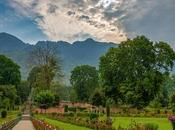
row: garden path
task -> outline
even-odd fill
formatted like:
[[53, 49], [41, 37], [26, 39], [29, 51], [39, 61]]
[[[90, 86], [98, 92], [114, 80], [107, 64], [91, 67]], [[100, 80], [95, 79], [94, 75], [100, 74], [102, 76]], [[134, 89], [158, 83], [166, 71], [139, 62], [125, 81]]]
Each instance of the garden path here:
[[31, 121], [29, 120], [22, 120], [11, 130], [35, 130], [35, 129]]

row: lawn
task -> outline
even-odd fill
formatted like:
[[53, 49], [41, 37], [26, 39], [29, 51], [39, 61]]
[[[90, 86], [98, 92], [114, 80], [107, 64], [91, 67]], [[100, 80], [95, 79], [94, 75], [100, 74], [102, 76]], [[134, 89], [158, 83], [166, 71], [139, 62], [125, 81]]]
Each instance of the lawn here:
[[1, 118], [0, 116], [0, 125], [1, 125], [5, 122], [7, 122], [16, 118], [19, 112], [17, 111], [10, 111], [8, 112], [7, 113], [7, 117], [5, 118]]
[[39, 115], [35, 116], [40, 119], [44, 119], [45, 121], [51, 125], [61, 128], [65, 130], [93, 130], [85, 127], [83, 127], [79, 126], [70, 124], [68, 123], [64, 123], [56, 120], [50, 119], [44, 116]]
[[[118, 128], [119, 125], [125, 128], [127, 128], [131, 123], [131, 121], [135, 121], [135, 122], [144, 124], [149, 123], [154, 123], [158, 125], [159, 125], [159, 129], [157, 130], [172, 130], [172, 128], [171, 124], [168, 120], [167, 118], [155, 118], [133, 117], [114, 117], [113, 120], [114, 121], [113, 126], [116, 128]], [[37, 118], [42, 119], [43, 119], [50, 124], [54, 126], [56, 126], [60, 128], [63, 128], [65, 130], [93, 130], [85, 127], [84, 127], [73, 125], [68, 123], [64, 123], [60, 121], [55, 120], [47, 118], [46, 116], [38, 115], [37, 114]], [[103, 117], [102, 117], [103, 119], [105, 118]]]
[[159, 130], [172, 130], [171, 124], [168, 120], [167, 118], [148, 118], [132, 117], [115, 117], [114, 120], [114, 124], [113, 124], [115, 128], [118, 128], [119, 125], [123, 127], [125, 127], [129, 126], [130, 123], [131, 125], [131, 120], [133, 120], [137, 122], [138, 123], [154, 123], [158, 125], [159, 125]]

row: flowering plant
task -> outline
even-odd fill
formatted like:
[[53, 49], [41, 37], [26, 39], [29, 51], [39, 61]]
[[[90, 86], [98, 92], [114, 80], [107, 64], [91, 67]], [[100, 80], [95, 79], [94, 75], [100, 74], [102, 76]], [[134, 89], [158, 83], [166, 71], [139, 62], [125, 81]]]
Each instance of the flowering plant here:
[[174, 122], [175, 122], [175, 116], [170, 116], [168, 117], [169, 121]]
[[170, 116], [168, 117], [169, 121], [171, 121], [173, 128], [173, 130], [175, 130], [175, 116]]

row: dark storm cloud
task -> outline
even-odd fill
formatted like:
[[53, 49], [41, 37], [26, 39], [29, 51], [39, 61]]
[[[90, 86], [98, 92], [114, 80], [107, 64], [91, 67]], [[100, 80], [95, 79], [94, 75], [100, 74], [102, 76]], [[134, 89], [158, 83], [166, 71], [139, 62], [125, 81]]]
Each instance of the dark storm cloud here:
[[[136, 35], [145, 35], [149, 37], [154, 40], [161, 40], [169, 42], [174, 45], [175, 41], [175, 36], [174, 38], [175, 30], [175, 25], [174, 27], [175, 17], [174, 13], [175, 11], [175, 0], [157, 0], [157, 2], [154, 8], [150, 9], [149, 12], [140, 19], [132, 19], [124, 20], [123, 25], [128, 33], [130, 37], [134, 37]], [[140, 1], [139, 4], [142, 4]]]

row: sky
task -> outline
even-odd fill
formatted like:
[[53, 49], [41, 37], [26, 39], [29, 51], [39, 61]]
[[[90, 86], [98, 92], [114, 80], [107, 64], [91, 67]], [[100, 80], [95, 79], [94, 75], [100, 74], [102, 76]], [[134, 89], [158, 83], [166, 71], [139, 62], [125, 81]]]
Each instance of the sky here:
[[169, 43], [175, 47], [174, 42], [175, 44], [175, 0], [0, 0], [0, 32], [6, 32], [16, 36], [23, 40], [24, 42], [34, 44], [40, 40], [48, 40], [57, 41], [61, 40], [66, 41], [71, 43], [77, 40], [84, 40], [89, 37], [99, 41], [119, 43], [126, 40], [128, 38], [132, 38], [138, 35], [144, 35], [152, 40], [157, 41], [165, 41]]

